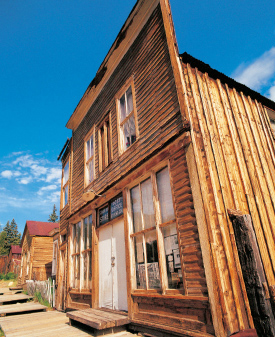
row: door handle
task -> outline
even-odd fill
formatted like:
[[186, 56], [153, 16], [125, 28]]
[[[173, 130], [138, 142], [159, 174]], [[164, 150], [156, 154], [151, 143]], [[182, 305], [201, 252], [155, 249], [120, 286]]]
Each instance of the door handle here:
[[111, 266], [114, 267], [115, 265], [115, 261], [114, 263], [115, 257], [111, 257]]

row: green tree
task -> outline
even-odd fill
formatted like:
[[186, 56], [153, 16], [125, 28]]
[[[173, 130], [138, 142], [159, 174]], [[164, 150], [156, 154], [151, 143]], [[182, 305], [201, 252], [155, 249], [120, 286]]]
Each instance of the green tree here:
[[49, 222], [53, 222], [54, 223], [58, 221], [58, 217], [56, 213], [57, 210], [55, 205], [54, 203], [53, 210], [52, 214], [49, 215], [49, 219], [48, 220]]
[[6, 255], [10, 252], [5, 248], [6, 237], [7, 239], [7, 233], [4, 231], [3, 230], [0, 234], [0, 255]]
[[12, 219], [11, 223], [8, 221], [1, 234], [4, 232], [6, 232], [6, 237], [4, 243], [4, 249], [8, 251], [6, 252], [9, 252], [11, 245], [19, 245], [21, 240], [21, 233], [18, 232], [18, 228], [16, 223], [14, 219]]

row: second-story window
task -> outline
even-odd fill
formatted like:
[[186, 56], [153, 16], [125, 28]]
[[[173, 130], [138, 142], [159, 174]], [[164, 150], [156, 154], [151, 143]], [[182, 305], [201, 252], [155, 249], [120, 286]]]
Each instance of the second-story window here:
[[95, 172], [94, 153], [94, 132], [91, 133], [88, 138], [85, 142], [85, 183], [86, 187], [88, 185], [94, 180], [95, 176]]
[[63, 203], [63, 207], [68, 203], [69, 189], [69, 160], [64, 167], [63, 169], [62, 176], [62, 189]]
[[137, 137], [136, 112], [135, 114], [135, 101], [134, 96], [133, 83], [131, 83], [126, 86], [126, 90], [121, 94], [117, 104], [118, 108], [119, 132], [120, 153], [122, 153], [136, 141]]
[[99, 159], [99, 170], [100, 172], [106, 168], [109, 164], [111, 161], [111, 132], [110, 119], [109, 114], [108, 116], [104, 121], [99, 128], [98, 133], [98, 139]]

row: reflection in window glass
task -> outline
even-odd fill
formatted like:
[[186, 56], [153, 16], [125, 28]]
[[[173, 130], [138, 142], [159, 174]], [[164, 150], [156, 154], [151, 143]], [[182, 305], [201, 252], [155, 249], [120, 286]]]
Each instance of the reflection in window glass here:
[[139, 186], [137, 186], [131, 189], [131, 194], [132, 208], [133, 216], [134, 232], [138, 232], [143, 229], [142, 228], [141, 210], [140, 195]]
[[150, 289], [160, 288], [160, 277], [159, 270], [158, 257], [157, 244], [156, 231], [154, 230], [145, 234], [147, 261], [148, 283]]
[[166, 259], [167, 274], [168, 280], [168, 287], [171, 289], [182, 289], [183, 287], [182, 273], [179, 248], [176, 224], [171, 225], [167, 226], [162, 229], [163, 233]]
[[160, 204], [162, 220], [162, 224], [169, 221], [175, 219], [174, 209], [173, 204], [171, 189], [168, 167], [167, 167], [160, 171], [156, 174], [157, 179], [158, 195]]
[[145, 268], [145, 264], [143, 248], [143, 239], [142, 235], [138, 235], [140, 236], [136, 236], [134, 241], [135, 243], [135, 247], [136, 267], [136, 273], [137, 289], [146, 289], [146, 285]]
[[148, 179], [141, 183], [142, 203], [143, 210], [144, 228], [145, 229], [156, 226], [155, 225], [154, 207], [153, 204], [153, 196], [152, 183], [150, 179]]
[[124, 123], [123, 127], [124, 131], [124, 138], [125, 136], [124, 142], [125, 146], [125, 150], [132, 144], [136, 141], [136, 137], [135, 120], [134, 115], [131, 115], [128, 120]]

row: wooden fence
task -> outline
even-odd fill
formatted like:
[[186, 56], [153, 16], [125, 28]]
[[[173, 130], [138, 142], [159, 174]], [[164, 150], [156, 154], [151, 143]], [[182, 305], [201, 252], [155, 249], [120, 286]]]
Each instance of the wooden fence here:
[[50, 277], [47, 281], [42, 281], [26, 280], [27, 287], [27, 291], [29, 295], [34, 296], [36, 292], [40, 292], [41, 293], [41, 297], [45, 300], [47, 300], [52, 307], [55, 307], [55, 280], [51, 280]]

